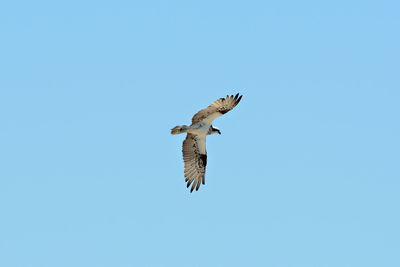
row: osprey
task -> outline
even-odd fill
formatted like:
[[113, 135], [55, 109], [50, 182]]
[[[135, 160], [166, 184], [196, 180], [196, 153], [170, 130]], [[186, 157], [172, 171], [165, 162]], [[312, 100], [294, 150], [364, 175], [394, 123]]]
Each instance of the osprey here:
[[183, 133], [187, 133], [186, 139], [184, 140], [182, 148], [184, 164], [184, 169], [185, 182], [187, 182], [187, 189], [192, 183], [191, 192], [196, 188], [196, 192], [199, 188], [201, 183], [205, 185], [205, 170], [207, 162], [206, 143], [206, 136], [216, 133], [221, 134], [220, 130], [212, 125], [212, 121], [216, 118], [230, 111], [240, 102], [242, 95], [236, 94], [235, 96], [231, 95], [232, 96], [227, 95], [226, 98], [221, 98], [213, 102], [211, 105], [195, 114], [192, 119], [192, 124], [189, 126], [184, 125], [174, 127], [171, 131], [172, 135]]

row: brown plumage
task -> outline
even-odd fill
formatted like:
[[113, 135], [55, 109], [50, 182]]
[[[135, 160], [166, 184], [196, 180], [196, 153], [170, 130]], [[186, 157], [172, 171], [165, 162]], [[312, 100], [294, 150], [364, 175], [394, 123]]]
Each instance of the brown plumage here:
[[[196, 192], [199, 188], [201, 183], [205, 184], [205, 172], [207, 161], [207, 154], [201, 154], [200, 151], [199, 142], [202, 142], [198, 136], [188, 133], [183, 143], [182, 150], [185, 169], [184, 173], [185, 177], [185, 182], [187, 182], [187, 188], [192, 184], [190, 191], [191, 193], [196, 187]], [[205, 143], [205, 136], [204, 141]]]
[[231, 95], [232, 96], [227, 95], [225, 98], [221, 98], [215, 101], [206, 108], [201, 110], [194, 115], [192, 119], [192, 124], [189, 126], [177, 126], [170, 130], [172, 134], [188, 133], [183, 143], [182, 149], [184, 164], [184, 172], [185, 180], [187, 183], [187, 187], [191, 186], [190, 192], [193, 192], [194, 189], [198, 190], [201, 184], [205, 184], [205, 171], [207, 163], [206, 142], [206, 136], [215, 133], [220, 133], [219, 129], [212, 126], [212, 121], [216, 118], [232, 110], [240, 101], [242, 97], [237, 94], [235, 96]]
[[194, 115], [192, 119], [192, 124], [206, 119], [211, 118], [211, 121], [215, 119], [215, 118], [224, 114], [228, 112], [234, 108], [240, 101], [242, 97], [241, 95], [239, 98], [239, 94], [234, 95], [236, 96], [231, 95], [231, 96], [227, 95], [225, 98], [221, 98], [215, 101], [210, 105], [206, 108], [201, 110]]

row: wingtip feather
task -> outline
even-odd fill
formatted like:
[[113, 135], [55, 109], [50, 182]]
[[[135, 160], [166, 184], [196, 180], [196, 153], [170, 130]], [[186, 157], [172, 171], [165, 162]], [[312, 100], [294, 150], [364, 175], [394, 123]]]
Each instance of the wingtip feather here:
[[196, 187], [196, 191], [198, 191], [199, 187], [200, 187], [201, 181], [199, 180]]
[[195, 183], [193, 183], [193, 184], [190, 191], [191, 193], [193, 191], [195, 187]]
[[239, 95], [241, 96], [236, 100], [236, 104], [238, 104], [242, 98], [243, 95]]

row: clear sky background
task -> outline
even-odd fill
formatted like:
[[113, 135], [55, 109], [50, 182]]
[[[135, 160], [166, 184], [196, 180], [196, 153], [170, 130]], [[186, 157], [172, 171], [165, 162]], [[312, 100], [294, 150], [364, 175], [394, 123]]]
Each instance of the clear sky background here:
[[[171, 266], [272, 266], [277, 267], [400, 266], [400, 128], [399, 123], [400, 107], [400, 5], [398, 1], [4, 1], [0, 6], [0, 267]], [[189, 124], [192, 115], [218, 98], [239, 92], [244, 95], [241, 103], [232, 111], [213, 122], [223, 133], [207, 138], [208, 163], [205, 186], [190, 195], [184, 183], [181, 147], [184, 135], [172, 136], [169, 131], [174, 125]]]

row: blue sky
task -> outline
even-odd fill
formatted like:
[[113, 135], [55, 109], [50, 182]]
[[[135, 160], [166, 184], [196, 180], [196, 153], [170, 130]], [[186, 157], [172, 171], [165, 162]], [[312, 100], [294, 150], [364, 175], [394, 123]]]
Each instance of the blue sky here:
[[[0, 7], [0, 116], [1, 120], [0, 143], [0, 266], [62, 267], [67, 266], [283, 266], [400, 266], [399, 161], [400, 70], [399, 3], [394, 1], [66, 1], [5, 1]], [[185, 187], [181, 147], [184, 136], [173, 136], [168, 132], [173, 126], [189, 123], [192, 115], [218, 98], [239, 92], [244, 96], [236, 109], [213, 122], [223, 133], [207, 138], [208, 163], [205, 186], [191, 195]]]

